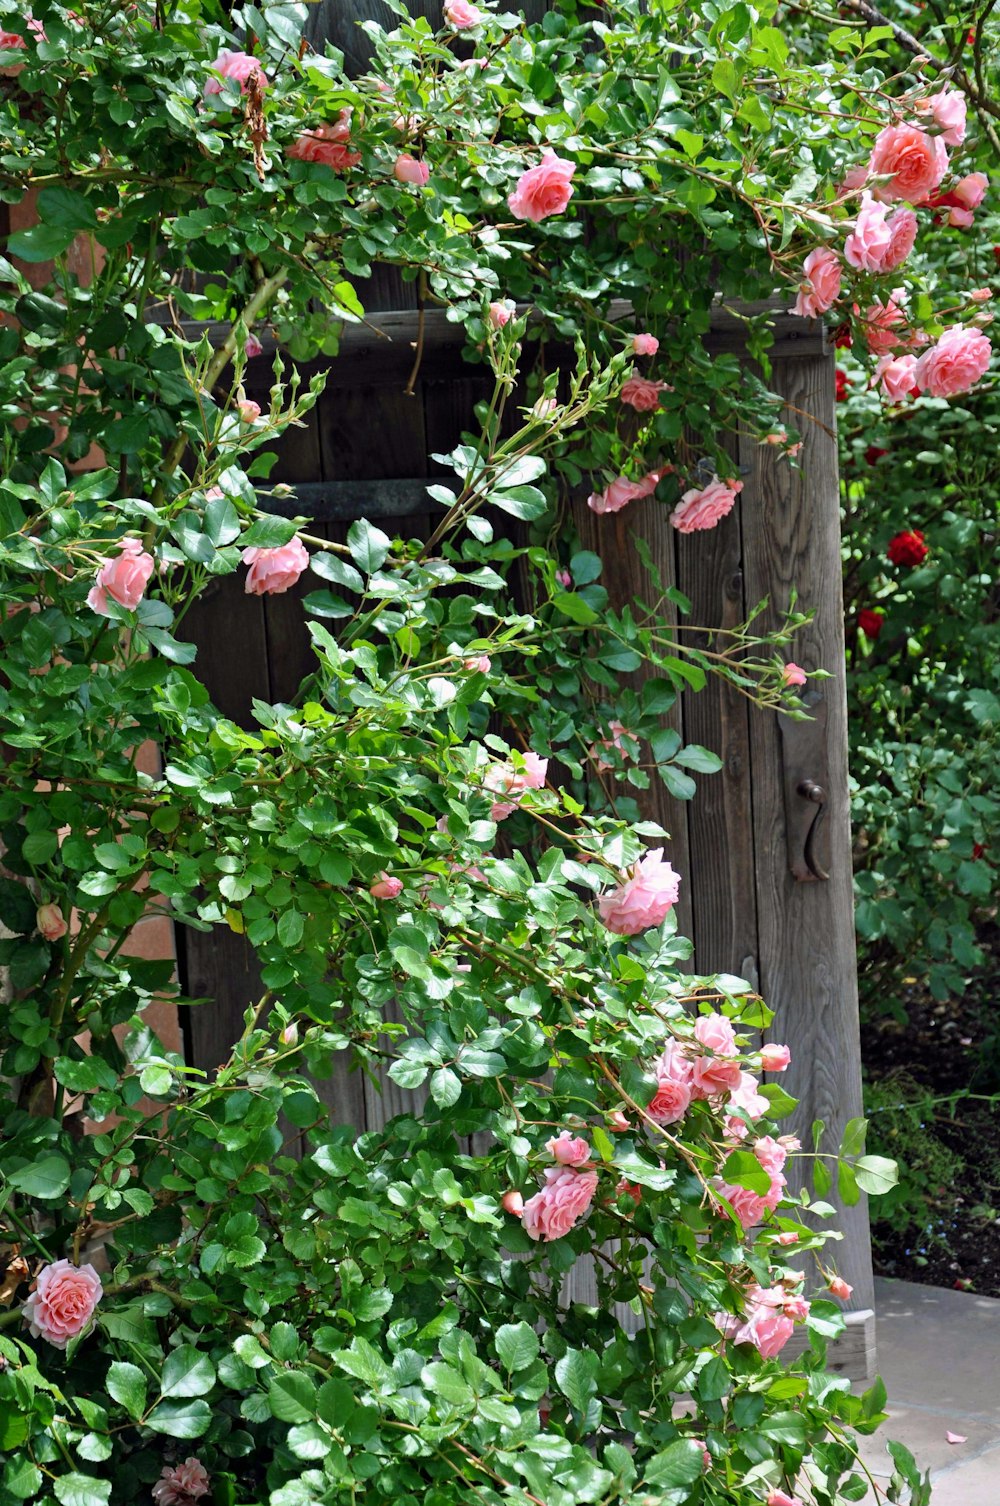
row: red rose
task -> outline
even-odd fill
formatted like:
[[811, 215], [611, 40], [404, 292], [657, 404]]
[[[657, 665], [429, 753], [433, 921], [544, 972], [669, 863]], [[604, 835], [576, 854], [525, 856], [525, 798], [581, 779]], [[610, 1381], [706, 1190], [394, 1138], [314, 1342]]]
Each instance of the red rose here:
[[993, 254], [996, 262], [1000, 265], [1000, 245], [993, 246]]
[[846, 372], [840, 368], [836, 368], [836, 399], [838, 402], [846, 400], [849, 392], [849, 379]]
[[908, 530], [899, 533], [890, 540], [887, 549], [888, 560], [894, 565], [912, 567], [919, 566], [927, 556], [929, 551], [922, 532], [918, 530]]
[[886, 449], [872, 444], [866, 450], [865, 455], [865, 459], [868, 465], [873, 466], [883, 457], [890, 452]]
[[859, 627], [869, 639], [873, 640], [877, 638], [882, 628], [885, 614], [871, 609], [862, 609], [858, 614], [857, 622]]
[[833, 345], [837, 348], [851, 348], [853, 341], [853, 336], [850, 324], [846, 321], [835, 329], [831, 337]]

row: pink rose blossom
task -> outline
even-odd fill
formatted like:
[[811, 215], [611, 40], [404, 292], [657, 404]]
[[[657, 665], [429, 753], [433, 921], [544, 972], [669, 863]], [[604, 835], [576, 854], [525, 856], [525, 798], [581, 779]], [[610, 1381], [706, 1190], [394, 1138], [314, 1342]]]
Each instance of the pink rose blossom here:
[[362, 153], [350, 149], [350, 139], [352, 108], [348, 107], [340, 111], [336, 121], [324, 123], [302, 134], [286, 151], [290, 157], [307, 162], [325, 165], [335, 172], [344, 172], [358, 164], [362, 159]]
[[839, 259], [829, 248], [819, 247], [810, 252], [803, 263], [803, 277], [793, 311], [797, 316], [812, 318], [826, 312], [838, 298], [841, 286], [841, 268]]
[[555, 398], [542, 396], [535, 401], [530, 410], [530, 416], [536, 420], [543, 420], [549, 418], [557, 409], [558, 403]]
[[915, 242], [918, 224], [916, 215], [909, 208], [897, 208], [887, 222], [891, 237], [889, 248], [883, 257], [879, 270], [883, 272], [893, 270], [904, 262], [912, 250]]
[[800, 1498], [791, 1496], [781, 1489], [774, 1489], [767, 1495], [765, 1506], [804, 1506]]
[[833, 1296], [845, 1301], [851, 1297], [854, 1288], [842, 1278], [838, 1276], [834, 1276], [829, 1279], [828, 1289]]
[[309, 565], [309, 554], [299, 538], [295, 537], [287, 544], [273, 548], [249, 548], [244, 550], [241, 557], [244, 564], [249, 566], [245, 587], [246, 593], [259, 596], [267, 594], [282, 594], [295, 584]]
[[694, 1036], [702, 1047], [720, 1056], [728, 1057], [737, 1056], [739, 1052], [732, 1023], [724, 1016], [716, 1012], [699, 1016], [694, 1025]]
[[787, 1308], [789, 1297], [781, 1285], [765, 1289], [754, 1283], [747, 1289], [745, 1307], [745, 1321], [731, 1334], [736, 1343], [748, 1342], [754, 1345], [764, 1359], [773, 1358], [784, 1347], [794, 1330], [794, 1321]]
[[81, 1333], [88, 1327], [103, 1292], [100, 1277], [92, 1265], [74, 1266], [64, 1258], [42, 1268], [37, 1278], [35, 1286], [24, 1305], [22, 1314], [32, 1336], [41, 1337], [57, 1348], [65, 1349], [69, 1340]]
[[547, 1142], [546, 1148], [557, 1163], [563, 1166], [578, 1167], [589, 1161], [591, 1154], [591, 1148], [585, 1139], [578, 1137], [574, 1137], [570, 1131], [565, 1130]]
[[427, 186], [430, 176], [430, 167], [426, 162], [416, 158], [407, 153], [397, 155], [393, 168], [393, 175], [399, 182], [419, 187]]
[[403, 890], [403, 883], [398, 877], [389, 875], [383, 870], [368, 890], [372, 897], [379, 899], [395, 899]]
[[656, 354], [659, 348], [659, 339], [648, 333], [636, 333], [632, 339], [632, 347], [634, 354], [641, 356], [652, 356]]
[[964, 177], [955, 184], [951, 191], [960, 201], [967, 210], [973, 210], [981, 204], [989, 184], [988, 176], [980, 172], [975, 172]]
[[807, 676], [805, 671], [793, 661], [790, 661], [783, 666], [782, 677], [784, 686], [791, 688], [797, 688], [807, 683]]
[[551, 215], [560, 214], [566, 209], [574, 191], [571, 181], [575, 172], [575, 164], [557, 156], [551, 149], [546, 149], [540, 163], [522, 174], [514, 190], [508, 198], [508, 206], [517, 219], [539, 223]]
[[941, 136], [932, 137], [920, 128], [907, 124], [884, 127], [876, 139], [869, 165], [869, 174], [873, 177], [885, 177], [889, 180], [875, 190], [876, 196], [884, 200], [902, 200], [914, 204], [921, 204], [937, 189], [947, 168], [948, 158], [946, 144]]
[[100, 615], [109, 616], [107, 596], [128, 610], [133, 611], [138, 607], [155, 566], [153, 557], [143, 549], [141, 539], [126, 538], [120, 541], [120, 553], [114, 558], [105, 557], [101, 559], [95, 582], [87, 597], [87, 606]]
[[870, 192], [864, 191], [853, 231], [846, 239], [844, 249], [845, 260], [855, 269], [873, 272], [879, 271], [890, 248], [892, 236], [887, 223], [888, 207], [887, 203], [876, 203]]
[[632, 867], [625, 882], [598, 900], [601, 920], [608, 930], [620, 935], [635, 935], [652, 926], [659, 926], [669, 913], [678, 898], [680, 879], [668, 862], [663, 862], [664, 854], [662, 848], [649, 852]]
[[611, 1132], [618, 1133], [627, 1132], [631, 1127], [628, 1119], [622, 1110], [613, 1110], [608, 1118], [607, 1127]]
[[513, 764], [505, 763], [493, 764], [487, 770], [484, 777], [484, 787], [492, 792], [514, 797], [512, 799], [495, 802], [491, 809], [491, 819], [498, 822], [506, 818], [516, 809], [522, 794], [529, 789], [536, 790], [544, 787], [548, 760], [541, 758], [529, 749], [523, 756], [523, 771], [518, 773]]
[[954, 147], [961, 145], [965, 138], [966, 132], [967, 102], [963, 93], [946, 85], [944, 89], [931, 96], [915, 101], [914, 106], [919, 114], [931, 114], [945, 144]]
[[775, 1176], [783, 1171], [787, 1158], [787, 1150], [779, 1141], [770, 1136], [764, 1136], [756, 1140], [752, 1148], [753, 1153], [765, 1171], [771, 1176]]
[[639, 1185], [631, 1183], [624, 1177], [619, 1180], [616, 1186], [616, 1196], [626, 1195], [633, 1201], [636, 1206], [640, 1205], [642, 1198], [642, 1189]]
[[773, 1212], [780, 1201], [786, 1183], [783, 1174], [769, 1172], [770, 1186], [766, 1194], [759, 1194], [745, 1188], [726, 1183], [720, 1178], [713, 1179], [715, 1188], [732, 1208], [744, 1230], [753, 1227], [761, 1222], [766, 1212]]
[[177, 1466], [164, 1466], [159, 1479], [152, 1488], [153, 1499], [157, 1506], [189, 1506], [206, 1495], [210, 1488], [210, 1480], [207, 1470], [197, 1458], [192, 1456]]
[[614, 749], [623, 756], [626, 752], [621, 738], [632, 736], [619, 719], [612, 719], [608, 725], [608, 729], [611, 734], [610, 738], [601, 739], [592, 746], [589, 751], [590, 757], [594, 760], [597, 770], [601, 772], [609, 770], [614, 767], [613, 761], [604, 756], [604, 752]]
[[918, 359], [910, 353], [894, 357], [886, 355], [880, 358], [876, 371], [882, 393], [893, 402], [899, 402], [911, 395], [915, 386], [914, 373]]
[[984, 303], [990, 301], [993, 296], [992, 290], [989, 287], [972, 290], [968, 295], [971, 301], [977, 303]]
[[488, 314], [488, 320], [492, 327], [499, 330], [505, 327], [515, 315], [516, 306], [512, 300], [497, 300], [489, 303]]
[[67, 934], [68, 925], [58, 905], [51, 903], [45, 903], [36, 910], [36, 924], [38, 932], [46, 941], [53, 942], [57, 941]]
[[463, 667], [470, 672], [475, 672], [487, 674], [491, 671], [492, 663], [491, 659], [487, 654], [471, 657], [463, 660]]
[[667, 384], [662, 381], [652, 381], [638, 375], [633, 375], [624, 384], [620, 393], [620, 400], [640, 412], [651, 412], [658, 408], [660, 394]]
[[729, 1108], [742, 1109], [753, 1119], [761, 1118], [770, 1108], [769, 1100], [760, 1093], [758, 1080], [751, 1073], [741, 1072], [740, 1082], [737, 1088], [732, 1092], [728, 1102]]
[[865, 163], [856, 165], [847, 171], [837, 188], [838, 197], [864, 188], [869, 176], [869, 165]]
[[661, 470], [648, 473], [641, 481], [633, 481], [622, 475], [608, 485], [604, 492], [591, 494], [588, 498], [588, 506], [599, 515], [618, 512], [630, 502], [652, 495], [666, 471]]
[[597, 1189], [598, 1181], [597, 1171], [578, 1171], [564, 1165], [546, 1169], [544, 1186], [525, 1203], [522, 1216], [525, 1232], [534, 1240], [552, 1241], [565, 1236], [590, 1208]]
[[467, 0], [445, 0], [443, 13], [445, 22], [454, 29], [459, 30], [467, 29], [478, 25], [483, 19], [482, 12]]
[[670, 1042], [654, 1066], [654, 1070], [658, 1084], [656, 1093], [646, 1108], [646, 1114], [657, 1123], [665, 1125], [679, 1121], [689, 1108], [693, 1096], [692, 1081], [692, 1066], [677, 1042]]
[[500, 1198], [501, 1204], [505, 1211], [514, 1216], [519, 1217], [523, 1214], [525, 1204], [521, 1192], [511, 1189]]
[[906, 314], [901, 302], [901, 290], [896, 289], [886, 302], [880, 302], [869, 306], [864, 315], [863, 335], [868, 348], [875, 355], [891, 353], [899, 346], [911, 344], [913, 340], [912, 332], [906, 324]]
[[[241, 94], [246, 95], [248, 91], [250, 78], [255, 77], [261, 92], [268, 87], [268, 81], [259, 62], [246, 52], [223, 49], [211, 66], [212, 72], [221, 76], [222, 79], [233, 79], [239, 83]], [[204, 96], [208, 97], [221, 94], [223, 86], [219, 78], [211, 77], [204, 86]]]
[[799, 1234], [792, 1231], [784, 1231], [778, 1235], [776, 1241], [779, 1245], [787, 1247], [795, 1244], [799, 1242], [800, 1238]]
[[708, 1056], [700, 1056], [695, 1058], [692, 1064], [693, 1096], [700, 1099], [707, 1099], [723, 1093], [729, 1094], [738, 1089], [742, 1076], [742, 1072], [737, 1062], [722, 1057]]
[[241, 421], [247, 424], [255, 424], [261, 415], [261, 406], [254, 401], [244, 398], [238, 401], [237, 406]]
[[561, 569], [556, 571], [555, 579], [558, 584], [567, 590], [571, 589], [573, 583], [571, 573], [565, 569]]
[[791, 1062], [791, 1054], [787, 1045], [768, 1043], [762, 1047], [760, 1054], [760, 1067], [762, 1071], [776, 1073], [785, 1071]]
[[991, 356], [991, 343], [980, 331], [956, 325], [945, 330], [937, 342], [918, 359], [914, 371], [915, 384], [923, 391], [935, 397], [949, 397], [965, 392], [975, 385], [986, 372]]
[[669, 517], [672, 525], [684, 534], [713, 528], [732, 511], [736, 497], [743, 488], [743, 481], [728, 480], [724, 482], [715, 477], [705, 488], [686, 491]]
[[259, 357], [263, 351], [263, 346], [259, 339], [253, 333], [249, 333], [244, 345], [244, 354], [247, 359], [253, 359]]
[[299, 1030], [297, 1022], [293, 1020], [289, 1024], [284, 1027], [280, 1033], [280, 1039], [283, 1044], [290, 1047], [297, 1045], [299, 1037]]

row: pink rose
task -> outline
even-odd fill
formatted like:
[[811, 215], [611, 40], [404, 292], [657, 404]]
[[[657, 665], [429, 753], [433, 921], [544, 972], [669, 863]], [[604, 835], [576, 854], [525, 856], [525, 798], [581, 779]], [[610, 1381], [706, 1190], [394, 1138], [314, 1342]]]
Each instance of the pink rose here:
[[22, 1314], [32, 1336], [44, 1338], [56, 1348], [65, 1349], [68, 1341], [85, 1330], [103, 1293], [100, 1277], [92, 1265], [74, 1266], [65, 1258], [44, 1267], [38, 1275], [34, 1289], [24, 1304]]
[[378, 899], [395, 899], [403, 890], [403, 882], [397, 877], [389, 875], [383, 870], [369, 888], [369, 894]]
[[731, 480], [722, 482], [716, 476], [705, 488], [686, 491], [670, 516], [670, 522], [682, 535], [713, 528], [732, 511], [737, 494], [743, 489], [743, 482]]
[[616, 1196], [628, 1196], [634, 1203], [637, 1207], [641, 1202], [642, 1198], [642, 1188], [638, 1185], [631, 1183], [624, 1177], [619, 1180], [616, 1186]]
[[693, 1096], [699, 1099], [714, 1097], [722, 1093], [730, 1094], [739, 1088], [742, 1072], [737, 1062], [724, 1058], [712, 1056], [700, 1056], [695, 1058], [692, 1064]]
[[912, 331], [906, 325], [906, 313], [900, 302], [901, 290], [896, 289], [886, 302], [880, 302], [869, 306], [865, 312], [862, 332], [869, 351], [877, 355], [893, 352], [896, 347], [913, 343]]
[[[543, 396], [537, 399], [530, 409], [530, 416], [536, 420], [543, 420], [548, 418], [556, 411], [558, 404], [557, 399]], [[557, 580], [559, 577], [559, 572], [557, 572]], [[566, 575], [567, 572], [560, 572]]]
[[854, 1288], [842, 1278], [838, 1276], [834, 1276], [829, 1279], [828, 1289], [833, 1296], [845, 1301], [851, 1297]]
[[490, 672], [492, 665], [492, 661], [488, 655], [484, 654], [482, 655], [468, 658], [463, 660], [463, 667], [470, 672], [476, 672], [486, 674]]
[[597, 1171], [578, 1171], [568, 1167], [559, 1166], [546, 1169], [544, 1186], [524, 1206], [522, 1218], [525, 1231], [534, 1240], [552, 1241], [564, 1237], [589, 1209], [597, 1189], [598, 1181]]
[[598, 904], [601, 919], [606, 928], [619, 935], [635, 935], [652, 926], [660, 926], [678, 899], [680, 878], [668, 863], [663, 863], [663, 849], [657, 849], [649, 852], [629, 870], [629, 876], [624, 883], [599, 899]]
[[601, 739], [590, 748], [589, 755], [594, 760], [597, 770], [603, 772], [615, 767], [612, 761], [604, 757], [604, 752], [613, 749], [624, 755], [626, 751], [622, 742], [622, 738], [632, 736], [619, 719], [612, 719], [608, 725], [608, 729], [611, 734], [610, 738]]
[[791, 1496], [781, 1489], [775, 1489], [770, 1492], [766, 1499], [766, 1506], [804, 1506], [800, 1498]]
[[621, 390], [620, 397], [622, 402], [641, 412], [652, 412], [659, 406], [659, 395], [666, 385], [663, 381], [653, 381], [634, 374], [626, 381]]
[[523, 173], [508, 200], [508, 206], [517, 219], [539, 223], [551, 215], [560, 214], [565, 210], [574, 191], [571, 181], [575, 172], [575, 164], [560, 158], [550, 149], [546, 149], [540, 164]]
[[782, 677], [784, 686], [791, 688], [799, 687], [807, 683], [807, 676], [805, 671], [792, 661], [783, 666]]
[[586, 1140], [579, 1137], [574, 1137], [570, 1131], [565, 1130], [547, 1142], [546, 1148], [557, 1163], [563, 1166], [579, 1167], [590, 1160], [591, 1148]]
[[754, 1283], [747, 1290], [745, 1308], [745, 1321], [731, 1334], [736, 1343], [748, 1342], [754, 1345], [764, 1359], [775, 1358], [794, 1332], [794, 1320], [786, 1311], [787, 1294], [782, 1286], [763, 1289]]
[[244, 398], [238, 401], [237, 406], [241, 422], [247, 424], [255, 424], [261, 415], [261, 406], [254, 401]]
[[802, 317], [815, 317], [827, 311], [836, 300], [840, 293], [842, 272], [839, 259], [829, 248], [819, 247], [810, 252], [803, 263], [803, 275], [793, 312]]
[[771, 1176], [775, 1176], [783, 1171], [787, 1158], [787, 1150], [779, 1141], [770, 1136], [764, 1136], [756, 1140], [752, 1148], [755, 1156], [765, 1171]]
[[790, 1246], [798, 1243], [800, 1238], [799, 1234], [792, 1231], [785, 1231], [776, 1236], [776, 1243], [781, 1246]]
[[67, 934], [68, 926], [58, 905], [51, 903], [46, 903], [37, 908], [36, 915], [36, 924], [38, 932], [46, 941], [53, 942], [57, 941]]
[[966, 135], [967, 104], [963, 93], [946, 85], [944, 89], [933, 95], [913, 102], [915, 109], [922, 114], [931, 114], [945, 144], [953, 147], [961, 145]]
[[774, 1043], [767, 1043], [762, 1048], [760, 1054], [760, 1066], [762, 1071], [775, 1073], [785, 1071], [790, 1064], [791, 1056], [789, 1048], [785, 1045]]
[[838, 186], [837, 191], [838, 197], [862, 189], [868, 181], [869, 171], [869, 164], [857, 164], [848, 170]]
[[507, 325], [514, 316], [516, 307], [512, 300], [498, 300], [490, 303], [488, 310], [488, 321], [494, 329], [501, 329]]
[[281, 1030], [280, 1035], [280, 1039], [283, 1044], [290, 1047], [297, 1045], [299, 1037], [299, 1031], [297, 1021], [292, 1021]]
[[731, 1057], [739, 1054], [732, 1023], [724, 1016], [716, 1012], [699, 1016], [694, 1025], [694, 1036], [702, 1047], [720, 1056]]
[[758, 1080], [751, 1073], [741, 1072], [740, 1083], [730, 1096], [728, 1103], [728, 1108], [743, 1109], [752, 1120], [762, 1117], [770, 1107], [769, 1100], [760, 1093]]
[[652, 494], [665, 471], [661, 470], [648, 473], [641, 481], [633, 481], [622, 475], [608, 485], [604, 492], [591, 494], [588, 498], [588, 506], [596, 513], [600, 515], [619, 511], [632, 501], [641, 499]]
[[892, 401], [899, 402], [911, 394], [915, 386], [914, 373], [918, 359], [910, 353], [894, 357], [887, 355], [880, 357], [876, 371], [877, 377], [880, 382], [882, 393]]
[[127, 610], [133, 611], [138, 607], [155, 566], [154, 558], [145, 551], [139, 539], [127, 538], [120, 541], [120, 553], [114, 558], [102, 557], [94, 584], [87, 596], [87, 606], [100, 615], [109, 616], [107, 600], [108, 595]]
[[569, 571], [565, 569], [560, 569], [556, 571], [555, 579], [558, 584], [567, 590], [571, 589], [573, 584], [572, 577]]
[[882, 260], [879, 270], [883, 272], [893, 270], [904, 262], [912, 250], [915, 242], [918, 224], [916, 215], [909, 208], [897, 208], [887, 223], [891, 238], [889, 247]]
[[917, 360], [914, 372], [915, 384], [923, 391], [935, 397], [949, 397], [968, 391], [985, 374], [991, 358], [991, 344], [981, 331], [956, 325], [946, 329], [935, 344]]
[[874, 200], [870, 192], [864, 191], [854, 230], [845, 240], [844, 255], [849, 265], [861, 271], [879, 272], [891, 244], [891, 232], [886, 222], [889, 205]]
[[514, 1216], [521, 1217], [525, 1206], [522, 1194], [516, 1190], [509, 1190], [500, 1199], [501, 1205], [505, 1211]]
[[903, 124], [884, 127], [876, 139], [869, 165], [869, 174], [873, 177], [885, 177], [889, 180], [875, 189], [876, 196], [884, 200], [901, 200], [920, 205], [938, 187], [947, 168], [948, 158], [946, 144], [941, 136], [932, 137], [918, 127]]
[[287, 544], [274, 548], [246, 548], [242, 554], [242, 561], [249, 566], [245, 587], [246, 593], [255, 595], [282, 594], [295, 585], [301, 575], [309, 567], [309, 554], [299, 538], [295, 537]]
[[636, 333], [632, 339], [632, 347], [634, 354], [641, 356], [652, 356], [656, 354], [659, 348], [659, 339], [648, 333]]
[[722, 1197], [730, 1204], [744, 1230], [753, 1227], [761, 1222], [766, 1212], [773, 1212], [780, 1201], [786, 1183], [783, 1175], [768, 1173], [772, 1181], [766, 1194], [759, 1194], [745, 1188], [725, 1183], [721, 1178], [715, 1178], [713, 1184]]
[[393, 168], [393, 174], [397, 181], [419, 187], [427, 186], [430, 176], [430, 169], [427, 163], [407, 153], [397, 155]]
[[[245, 95], [248, 91], [250, 78], [255, 77], [261, 91], [266, 90], [268, 82], [259, 62], [246, 52], [223, 49], [211, 66], [212, 72], [221, 76], [222, 79], [232, 79], [239, 82], [241, 94]], [[208, 97], [221, 94], [223, 86], [219, 78], [211, 77], [204, 86], [204, 96]]]
[[479, 24], [483, 18], [481, 11], [467, 0], [445, 0], [443, 14], [445, 22], [454, 29], [459, 30], [471, 28]]
[[487, 769], [483, 782], [485, 788], [493, 792], [514, 797], [513, 799], [495, 802], [491, 809], [491, 819], [498, 822], [506, 818], [515, 810], [524, 791], [530, 789], [540, 789], [544, 787], [548, 760], [541, 758], [529, 749], [523, 756], [523, 769], [519, 773], [511, 763], [494, 764]]
[[189, 1457], [182, 1463], [174, 1467], [164, 1466], [159, 1479], [152, 1488], [152, 1495], [156, 1506], [187, 1506], [206, 1495], [210, 1488], [210, 1480], [207, 1470], [196, 1457]]
[[260, 356], [263, 351], [263, 346], [259, 339], [254, 334], [249, 333], [244, 345], [244, 354], [247, 359], [253, 359]]
[[692, 1065], [677, 1042], [672, 1040], [667, 1046], [654, 1067], [658, 1085], [656, 1093], [645, 1110], [651, 1119], [660, 1124], [669, 1124], [679, 1121], [686, 1112], [692, 1100]]
[[340, 111], [336, 121], [324, 123], [302, 134], [287, 150], [287, 156], [303, 161], [322, 164], [339, 173], [350, 169], [362, 160], [362, 153], [350, 150], [350, 137], [352, 109], [348, 107]]
[[993, 296], [992, 290], [988, 287], [972, 290], [968, 295], [971, 301], [977, 303], [982, 303], [989, 302]]
[[964, 177], [955, 184], [951, 191], [968, 211], [978, 207], [982, 201], [989, 185], [989, 181], [986, 175], [980, 172], [975, 172]]

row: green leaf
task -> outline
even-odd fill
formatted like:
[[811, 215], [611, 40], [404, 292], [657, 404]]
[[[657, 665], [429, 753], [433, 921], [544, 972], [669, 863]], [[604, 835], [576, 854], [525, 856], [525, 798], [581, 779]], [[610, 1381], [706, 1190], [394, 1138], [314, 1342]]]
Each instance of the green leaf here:
[[145, 1375], [138, 1367], [128, 1362], [115, 1361], [111, 1364], [105, 1385], [109, 1396], [123, 1407], [133, 1420], [140, 1418], [145, 1408], [147, 1388]]
[[3, 1476], [3, 1488], [13, 1497], [18, 1500], [28, 1500], [40, 1491], [43, 1477], [40, 1469], [25, 1455], [7, 1460]]
[[10, 235], [7, 241], [7, 250], [10, 255], [30, 263], [49, 262], [63, 253], [71, 244], [75, 237], [75, 230], [62, 225], [39, 224]]
[[272, 1413], [279, 1421], [291, 1423], [302, 1423], [313, 1419], [317, 1412], [317, 1394], [315, 1386], [308, 1376], [298, 1371], [287, 1371], [274, 1376], [270, 1381], [268, 1397]]
[[459, 1372], [446, 1362], [433, 1362], [423, 1367], [421, 1378], [428, 1390], [450, 1407], [457, 1407], [467, 1410], [473, 1407], [475, 1399], [472, 1389]]
[[213, 1388], [216, 1379], [215, 1368], [210, 1358], [192, 1345], [182, 1345], [168, 1353], [162, 1372], [161, 1390], [164, 1397], [201, 1397]]
[[556, 594], [553, 598], [553, 605], [566, 617], [582, 626], [589, 626], [600, 621], [599, 614], [578, 594], [564, 591]]
[[60, 1198], [69, 1188], [71, 1172], [70, 1163], [60, 1154], [48, 1154], [27, 1166], [7, 1174], [7, 1180], [16, 1189], [28, 1197], [48, 1200]]
[[732, 1152], [723, 1165], [720, 1173], [724, 1181], [732, 1185], [740, 1187], [760, 1195], [766, 1195], [771, 1185], [771, 1179], [755, 1155], [748, 1151], [738, 1150]]
[[839, 1153], [843, 1156], [857, 1156], [864, 1152], [868, 1121], [864, 1116], [850, 1119], [844, 1129]]
[[55, 1496], [62, 1506], [108, 1506], [111, 1490], [111, 1482], [73, 1472], [56, 1477], [52, 1485]]
[[701, 1478], [704, 1469], [703, 1444], [695, 1439], [685, 1438], [675, 1440], [649, 1460], [644, 1473], [644, 1484], [661, 1490], [678, 1488], [692, 1483]]
[[562, 1393], [577, 1412], [584, 1412], [590, 1399], [597, 1394], [597, 1382], [596, 1377], [599, 1366], [599, 1358], [593, 1351], [569, 1349], [557, 1362], [555, 1368], [555, 1377]]
[[758, 1431], [777, 1442], [797, 1446], [804, 1446], [806, 1441], [806, 1422], [804, 1417], [795, 1411], [775, 1412], [758, 1423]]
[[535, 1362], [540, 1352], [540, 1344], [537, 1334], [527, 1322], [522, 1321], [516, 1324], [504, 1324], [497, 1329], [494, 1340], [497, 1355], [504, 1368], [509, 1372], [524, 1369]]
[[[269, 515], [253, 522], [252, 526], [240, 537], [240, 548], [275, 548], [284, 546], [294, 538], [298, 530], [298, 524], [294, 520], [275, 515]], [[312, 567], [316, 569], [317, 557], [313, 556]]]
[[898, 1184], [898, 1168], [896, 1163], [889, 1159], [873, 1155], [860, 1157], [855, 1163], [854, 1169], [858, 1184], [864, 1192], [874, 1196], [883, 1195]]
[[388, 536], [364, 519], [360, 519], [351, 524], [347, 537], [347, 541], [352, 557], [364, 573], [369, 575], [380, 568], [387, 556], [391, 547], [391, 541]]
[[98, 228], [98, 220], [94, 206], [83, 194], [64, 187], [45, 187], [38, 193], [37, 206], [40, 220], [45, 224], [76, 232]]
[[350, 1387], [346, 1381], [335, 1378], [325, 1382], [320, 1386], [317, 1396], [317, 1412], [320, 1419], [332, 1428], [341, 1429], [350, 1417], [357, 1405]]
[[192, 1439], [202, 1436], [212, 1423], [212, 1411], [205, 1399], [178, 1399], [161, 1401], [146, 1418], [146, 1426], [156, 1432], [180, 1439]]

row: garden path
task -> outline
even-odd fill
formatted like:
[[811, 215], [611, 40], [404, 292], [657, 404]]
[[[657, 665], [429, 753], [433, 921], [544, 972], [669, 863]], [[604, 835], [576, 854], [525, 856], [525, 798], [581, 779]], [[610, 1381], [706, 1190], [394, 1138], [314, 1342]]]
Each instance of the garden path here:
[[[892, 1437], [910, 1448], [922, 1470], [932, 1470], [933, 1506], [1000, 1506], [1000, 1300], [957, 1291], [882, 1279], [876, 1281], [878, 1367], [888, 1391], [890, 1419], [874, 1437], [865, 1441], [862, 1454], [870, 1470], [879, 1481], [888, 1477], [892, 1467], [883, 1439]], [[948, 1443], [946, 1433], [965, 1437], [964, 1443]]]

